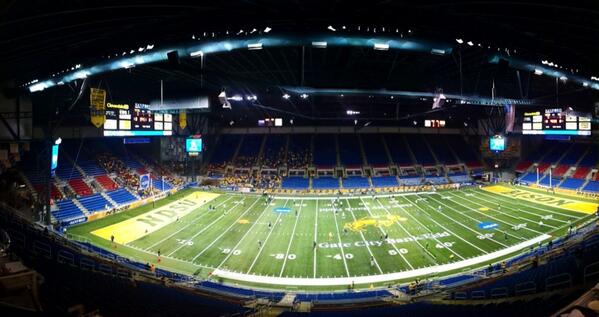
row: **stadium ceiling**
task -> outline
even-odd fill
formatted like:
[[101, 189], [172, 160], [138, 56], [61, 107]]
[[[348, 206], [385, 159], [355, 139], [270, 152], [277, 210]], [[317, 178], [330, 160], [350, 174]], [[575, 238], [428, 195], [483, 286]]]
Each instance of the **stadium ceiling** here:
[[[489, 97], [493, 88], [501, 98], [532, 99], [549, 104], [555, 103], [557, 80], [559, 80], [559, 101], [591, 105], [598, 95], [592, 89], [599, 72], [599, 9], [594, 0], [563, 3], [556, 1], [496, 2], [414, 1], [371, 1], [349, 6], [340, 2], [260, 1], [203, 1], [192, 4], [180, 1], [146, 4], [126, 1], [40, 2], [15, 1], [1, 7], [0, 40], [0, 80], [13, 80], [15, 85], [31, 86], [34, 79], [70, 76], [87, 77], [86, 73], [76, 71], [92, 66], [114, 64], [116, 58], [135, 61], [133, 56], [161, 52], [160, 62], [128, 67], [118, 64], [121, 70], [93, 78], [91, 82], [109, 83], [115, 97], [127, 86], [146, 100], [157, 97], [157, 81], [163, 80], [169, 91], [203, 89], [214, 92], [224, 89], [231, 95], [258, 95], [261, 102], [295, 113], [304, 101], [294, 96], [289, 99], [288, 108], [278, 105], [286, 87], [300, 87], [333, 91], [347, 89], [407, 91], [430, 94], [440, 87], [447, 94]], [[321, 116], [324, 109], [332, 115], [351, 107], [372, 108], [372, 100], [388, 99], [392, 96], [344, 96], [340, 94], [310, 97], [305, 115]], [[398, 41], [436, 43], [444, 44], [442, 55], [433, 45], [424, 49], [404, 50], [368, 42], [371, 38], [391, 38]], [[263, 45], [262, 50], [247, 49], [252, 38], [309, 41], [309, 45]], [[323, 37], [364, 39], [366, 44], [319, 47], [311, 42], [324, 42]], [[210, 53], [205, 43], [237, 42], [243, 48]], [[166, 49], [182, 47], [180, 65], [165, 62]], [[409, 99], [402, 101], [402, 106], [430, 104], [431, 100]], [[523, 72], [507, 71], [499, 57], [509, 60], [510, 66]], [[390, 99], [389, 107], [397, 106], [397, 100]], [[197, 58], [200, 50], [208, 54], [203, 58]], [[322, 40], [309, 40], [314, 35]]]

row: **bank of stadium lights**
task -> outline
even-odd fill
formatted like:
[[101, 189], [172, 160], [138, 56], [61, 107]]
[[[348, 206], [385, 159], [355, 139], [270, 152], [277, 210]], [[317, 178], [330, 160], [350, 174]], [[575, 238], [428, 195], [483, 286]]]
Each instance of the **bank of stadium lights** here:
[[535, 75], [543, 75], [543, 71], [539, 69], [535, 69], [534, 72]]
[[472, 46], [475, 44], [471, 41], [468, 41], [467, 44], [468, 46]]
[[190, 53], [190, 57], [194, 58], [195, 57], [202, 57], [204, 55], [203, 51], [199, 50], [200, 51], [195, 51]]
[[326, 28], [331, 31], [336, 32], [336, 29], [331, 25], [330, 25]]
[[359, 115], [360, 113], [360, 111], [348, 110], [346, 112], [347, 115], [351, 116], [355, 115]]
[[375, 43], [374, 46], [374, 50], [388, 51], [389, 49], [389, 44], [387, 43]]
[[254, 28], [248, 33], [252, 34], [256, 32], [258, 31], [256, 30], [258, 29]]
[[599, 81], [599, 77], [591, 76], [591, 80]]
[[262, 31], [265, 33], [269, 33], [272, 29], [273, 28], [267, 27]]
[[565, 82], [569, 79], [565, 76], [560, 76], [559, 79], [563, 82]]
[[308, 98], [308, 94], [304, 93], [303, 92], [300, 96], [301, 99], [307, 99]]
[[255, 95], [248, 95], [247, 97], [246, 95], [246, 100], [251, 101], [255, 101], [257, 100], [257, 96]]
[[315, 41], [317, 42], [312, 42], [312, 46], [316, 48], [326, 48], [327, 46], [327, 42], [323, 41]]
[[282, 95], [282, 98], [286, 100], [290, 99], [291, 96], [288, 94], [286, 93]]
[[251, 43], [247, 45], [249, 51], [250, 50], [260, 50], [264, 47], [262, 47], [262, 43]]

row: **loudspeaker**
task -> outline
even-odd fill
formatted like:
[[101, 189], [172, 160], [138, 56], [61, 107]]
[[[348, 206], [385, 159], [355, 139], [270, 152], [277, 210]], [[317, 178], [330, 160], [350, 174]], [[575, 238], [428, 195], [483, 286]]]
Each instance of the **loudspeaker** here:
[[178, 51], [174, 50], [176, 51], [171, 51], [167, 53], [167, 56], [169, 64], [174, 65], [179, 65], [180, 63], [178, 52]]

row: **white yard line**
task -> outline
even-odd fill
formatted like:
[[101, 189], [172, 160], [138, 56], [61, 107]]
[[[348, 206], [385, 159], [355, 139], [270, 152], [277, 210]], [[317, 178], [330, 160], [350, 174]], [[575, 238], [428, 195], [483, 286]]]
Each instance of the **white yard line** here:
[[[562, 213], [555, 211], [543, 209], [537, 207], [533, 205], [527, 205], [526, 209], [534, 209], [540, 211], [544, 213], [549, 213], [553, 214], [570, 218], [573, 218], [577, 220], [584, 218], [584, 216], [582, 217], [577, 217], [573, 215]], [[481, 194], [494, 200], [495, 201], [501, 201], [503, 200], [498, 200], [498, 198], [489, 193], [483, 190], [479, 191], [471, 192], [476, 196], [477, 194]], [[562, 220], [559, 220], [554, 218], [554, 220], [557, 220], [566, 223], [570, 223], [570, 220], [566, 221]], [[509, 200], [514, 199], [512, 198], [508, 198]], [[524, 202], [529, 203], [531, 202], [521, 201]], [[509, 201], [512, 205], [515, 203], [510, 202]], [[515, 200], [519, 202], [521, 200]], [[531, 213], [537, 215], [539, 214]], [[501, 196], [499, 197], [503, 197], [505, 196]], [[575, 211], [570, 211], [573, 212]]]
[[[194, 266], [199, 267], [210, 269], [216, 269], [213, 267], [209, 266], [195, 263], [185, 260], [173, 257], [172, 257], [161, 255], [161, 258], [167, 259], [175, 261], [189, 264]], [[133, 249], [149, 255], [156, 255], [155, 253], [149, 252], [143, 249], [129, 245], [124, 245], [125, 247]], [[130, 255], [123, 255], [123, 257], [130, 257]], [[138, 259], [132, 258], [136, 261]], [[188, 271], [187, 273], [184, 273], [189, 275]], [[172, 268], [168, 268], [169, 270]]]
[[[516, 225], [507, 221], [500, 219], [489, 214], [486, 214], [468, 206], [462, 204], [456, 201], [451, 201], [467, 209], [484, 216], [490, 218], [508, 225], [510, 228]], [[474, 220], [480, 223], [483, 222], [475, 218], [468, 215], [467, 214], [445, 204], [441, 201], [435, 198], [429, 197], [430, 199], [435, 201], [445, 206], [445, 207], [455, 211], [464, 216]], [[504, 230], [497, 229], [497, 231], [503, 233], [521, 240], [524, 240], [524, 238], [511, 234]], [[537, 234], [543, 234], [543, 233], [533, 229], [529, 228], [527, 226], [523, 228]]]
[[[363, 241], [364, 242], [367, 249], [377, 268], [382, 275], [383, 273], [383, 272], [379, 265], [377, 260], [376, 259], [369, 246], [369, 244], [366, 240], [362, 231], [359, 231], [360, 234]], [[355, 221], [357, 220], [352, 210], [351, 211], [352, 208], [350, 204], [348, 199], [347, 198], [345, 199], [348, 207], [349, 212], [351, 213], [352, 217], [354, 220]]]
[[283, 273], [286, 264], [287, 258], [289, 254], [290, 248], [292, 244], [296, 229], [297, 224], [301, 214], [301, 212], [303, 205], [303, 200], [300, 200], [300, 207], [298, 212], [295, 218], [296, 218], [294, 225], [289, 243], [286, 251], [284, 260], [283, 265], [280, 272], [279, 277], [281, 277]]
[[409, 279], [420, 276], [435, 275], [442, 273], [461, 269], [468, 268], [503, 257], [515, 252], [525, 249], [538, 243], [551, 238], [551, 236], [545, 234], [540, 236], [494, 252], [471, 258], [459, 261], [431, 267], [426, 267], [414, 270], [385, 274], [379, 275], [333, 278], [298, 278], [265, 276], [251, 275], [218, 269], [213, 271], [211, 275], [233, 280], [264, 284], [277, 285], [308, 286], [328, 286], [358, 284], [368, 284]]
[[[420, 222], [417, 218], [413, 216], [402, 207], [398, 207], [400, 208], [409, 216], [417, 222], [420, 226], [428, 231], [432, 234], [433, 232], [426, 226]], [[453, 254], [460, 258], [460, 259], [464, 259], [465, 258], [451, 248], [445, 248], [448, 250]], [[416, 242], [426, 251], [433, 256], [436, 260], [436, 258], [428, 249], [424, 247], [418, 241], [414, 241]], [[381, 207], [383, 207], [388, 214], [391, 214], [386, 206], [384, 206], [378, 199], [377, 201]], [[446, 228], [442, 226], [441, 226], [443, 229], [450, 233], [459, 238], [460, 237]], [[436, 242], [441, 244], [444, 245], [441, 241], [436, 238], [433, 238]], [[406, 233], [410, 235], [410, 233], [408, 233], [406, 229], [403, 230], [407, 232]], [[399, 225], [403, 228], [401, 224]]]
[[[392, 247], [400, 256], [406, 263], [410, 268], [410, 269], [414, 269], [414, 267], [412, 265], [399, 250], [394, 244], [390, 244]], [[362, 197], [360, 197], [360, 199], [362, 203], [366, 208], [370, 216], [374, 216], [373, 215], [368, 206], [364, 201]], [[387, 231], [386, 233], [383, 228], [379, 226], [380, 231], [385, 235], [387, 235]]]
[[[317, 234], [318, 226], [319, 208], [318, 204], [318, 200], [316, 200], [315, 222], [314, 231], [314, 243], [316, 243], [318, 239]], [[313, 277], [316, 278], [317, 262], [316, 253], [317, 255], [317, 248], [313, 246]]]
[[[230, 257], [233, 253], [233, 250], [236, 250], [241, 243], [249, 233], [259, 221], [258, 220], [262, 218], [266, 211], [270, 206], [270, 204], [267, 204], [260, 214], [259, 216], [249, 229], [248, 229], [242, 237], [233, 248], [231, 248], [232, 252], [229, 253], [225, 258], [216, 268], [220, 268]], [[228, 232], [230, 228], [229, 228], [218, 237], [217, 238], [212, 244], [219, 240], [221, 236], [227, 233]]]
[[[284, 199], [291, 200], [300, 198], [304, 200], [329, 200], [337, 198], [337, 195], [331, 196], [318, 196], [304, 197], [299, 195], [297, 196], [276, 196], [277, 199]], [[405, 196], [420, 195], [435, 194], [435, 192], [405, 192], [403, 193], [378, 194], [374, 195], [377, 197], [386, 197]], [[365, 195], [351, 195], [346, 198], [358, 198]], [[369, 197], [372, 195], [368, 196]]]
[[[495, 212], [506, 216], [517, 220], [529, 222], [533, 224], [539, 223], [535, 220], [530, 219], [519, 216], [515, 216], [510, 213], [503, 212], [495, 208], [493, 208]], [[468, 201], [472, 203], [482, 207], [488, 207], [484, 205], [471, 200]], [[557, 227], [548, 224], [544, 224], [544, 225], [553, 229], [557, 229]], [[460, 195], [450, 194], [452, 195], [458, 199], [465, 199], [465, 198], [458, 196]], [[512, 209], [504, 205], [505, 210], [510, 210], [516, 213], [515, 210]], [[475, 197], [470, 197], [476, 199], [474, 200], [479, 200], [479, 199]], [[539, 217], [541, 216], [537, 215], [535, 215]]]
[[335, 213], [336, 211], [336, 209], [332, 201], [331, 204], [333, 208], [332, 216], [333, 216], [337, 233], [337, 235], [339, 242], [340, 249], [345, 268], [347, 276], [349, 277], [350, 275], [348, 268], [347, 262], [346, 260], [340, 233], [336, 217]]
[[[408, 199], [405, 200], [426, 214], [430, 220], [442, 228], [446, 231], [450, 233], [454, 236], [471, 246], [486, 254], [488, 253], [487, 251], [483, 249], [463, 238], [438, 222], [427, 212], [422, 208], [415, 202], [413, 202]], [[462, 226], [473, 232], [477, 235], [481, 234], [480, 233], [467, 227], [460, 223], [445, 215], [443, 215], [452, 221], [453, 222], [457, 223]], [[407, 214], [418, 222], [418, 220], [408, 212], [406, 211]], [[501, 244], [496, 241], [498, 244]]]
[[[187, 228], [192, 225], [204, 215], [202, 212], [199, 216], [195, 217], [192, 221], [163, 239], [160, 240], [156, 242], [150, 246], [146, 248], [145, 249], [145, 250], [149, 250], [156, 246], [173, 237], [174, 236]], [[231, 199], [234, 196], [231, 196], [221, 203], [217, 205], [217, 207], [222, 205]], [[214, 221], [208, 225], [208, 227], [220, 219], [224, 215], [221, 215]], [[173, 253], [172, 251], [171, 254]]]
[[[275, 220], [274, 225], [270, 228], [266, 238], [263, 243], [253, 261], [248, 269], [246, 273], [250, 272], [260, 256], [260, 255], [265, 248], [268, 241], [272, 233], [279, 222], [280, 216], [281, 218], [282, 213], [278, 213], [277, 219]], [[283, 207], [287, 207], [286, 206], [289, 200], [286, 200], [286, 201]], [[242, 241], [243, 241], [243, 237], [242, 239], [238, 244]], [[236, 246], [234, 249], [238, 248]]]
[[[196, 260], [196, 259], [213, 245], [220, 240], [221, 237], [228, 233], [233, 226], [237, 224], [240, 219], [259, 201], [262, 199], [256, 199], [234, 222], [216, 238], [205, 248], [192, 259], [192, 262]], [[267, 206], [264, 210], [266, 210]]]

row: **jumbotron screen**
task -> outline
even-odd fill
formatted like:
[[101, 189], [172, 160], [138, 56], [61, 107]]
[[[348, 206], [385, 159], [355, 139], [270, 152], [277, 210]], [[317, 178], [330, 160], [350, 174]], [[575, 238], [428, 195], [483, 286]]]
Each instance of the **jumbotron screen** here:
[[106, 103], [106, 120], [104, 124], [104, 136], [171, 136], [173, 127], [172, 114], [164, 113], [153, 113], [147, 104], [135, 103], [133, 107], [127, 104], [116, 104]]
[[555, 108], [553, 109], [546, 109], [543, 111], [529, 112], [525, 112], [523, 120], [522, 133], [532, 135], [577, 135], [586, 136], [591, 135], [591, 115], [586, 115], [576, 114], [572, 112], [566, 112], [559, 108]]

